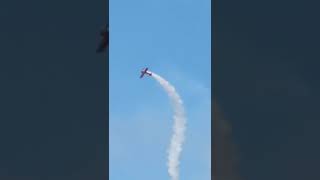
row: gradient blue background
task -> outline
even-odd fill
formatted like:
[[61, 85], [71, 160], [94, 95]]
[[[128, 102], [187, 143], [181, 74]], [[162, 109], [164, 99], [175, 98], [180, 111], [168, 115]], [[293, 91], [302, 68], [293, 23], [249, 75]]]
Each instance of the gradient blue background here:
[[188, 180], [209, 180], [211, 176], [210, 168], [211, 152], [211, 68], [211, 2], [207, 0], [168, 1], [119, 0], [110, 2], [110, 46], [109, 51], [110, 55], [109, 104], [110, 115], [109, 138], [109, 162], [110, 180], [120, 180], [124, 179], [139, 180], [158, 180], [169, 179], [167, 171], [167, 150], [172, 133], [172, 109], [167, 95], [156, 81], [150, 78], [139, 79], [140, 71], [143, 67], [149, 67], [151, 71], [156, 72], [174, 85], [184, 101], [187, 115], [187, 122], [186, 141], [184, 145], [181, 160], [181, 179]]

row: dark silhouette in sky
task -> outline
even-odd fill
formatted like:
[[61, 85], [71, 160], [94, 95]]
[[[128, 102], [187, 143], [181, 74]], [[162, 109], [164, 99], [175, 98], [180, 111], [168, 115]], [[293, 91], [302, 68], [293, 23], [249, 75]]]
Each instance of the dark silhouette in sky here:
[[233, 135], [239, 151], [239, 165], [244, 180], [278, 180], [289, 179], [293, 180], [308, 179], [320, 179], [317, 169], [320, 158], [320, 146], [318, 142], [320, 121], [318, 104], [320, 99], [319, 91], [320, 87], [319, 80], [320, 54], [319, 56], [320, 25], [317, 21], [320, 14], [318, 10], [319, 2], [283, 1], [256, 1], [252, 0], [236, 1], [219, 1], [215, 1], [213, 12], [214, 16], [214, 38], [214, 85], [217, 101], [232, 124], [233, 130]]
[[108, 24], [106, 28], [107, 29], [105, 29], [101, 31], [100, 35], [102, 38], [100, 43], [97, 49], [97, 53], [105, 52], [107, 47], [108, 47], [109, 43], [109, 29]]
[[217, 102], [212, 103], [214, 107], [213, 116], [213, 120], [214, 118], [212, 132], [213, 136], [212, 155], [213, 159], [212, 164], [212, 173], [213, 179], [224, 180], [241, 180], [239, 172], [238, 156], [236, 144], [234, 143], [232, 135], [232, 127], [228, 120], [223, 116], [223, 113]]
[[100, 39], [96, 36], [101, 27], [108, 22], [108, 1], [103, 0], [95, 1], [48, 1], [33, 0], [29, 1], [4, 1], [0, 3], [0, 17], [1, 23], [0, 40], [0, 80], [1, 84], [0, 93], [0, 140], [1, 144], [0, 155], [0, 179], [31, 180], [104, 180], [108, 178], [108, 63], [108, 49], [105, 55], [98, 55], [95, 51], [97, 43]]

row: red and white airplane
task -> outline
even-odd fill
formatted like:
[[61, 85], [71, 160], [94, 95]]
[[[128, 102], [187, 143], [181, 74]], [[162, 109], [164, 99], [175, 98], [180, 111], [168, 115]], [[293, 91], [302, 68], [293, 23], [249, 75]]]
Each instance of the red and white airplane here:
[[152, 73], [148, 71], [148, 68], [144, 68], [141, 72], [140, 78], [144, 78], [142, 77], [146, 74], [150, 76], [152, 76]]

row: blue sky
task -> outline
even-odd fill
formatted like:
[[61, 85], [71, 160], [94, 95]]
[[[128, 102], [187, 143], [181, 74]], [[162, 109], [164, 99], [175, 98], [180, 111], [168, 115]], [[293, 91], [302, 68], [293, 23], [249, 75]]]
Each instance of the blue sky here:
[[165, 0], [160, 1], [150, 0], [118, 0], [109, 2], [110, 9], [109, 18], [110, 23], [109, 76], [110, 99], [109, 104], [110, 120], [109, 125], [109, 164], [110, 180], [122, 180], [126, 179], [137, 180], [158, 180], [169, 179], [167, 171], [167, 150], [171, 137], [173, 121], [172, 116], [172, 108], [165, 92], [155, 80], [150, 78], [139, 79], [139, 71], [144, 67], [148, 67], [174, 85], [184, 101], [187, 118], [186, 140], [181, 157], [181, 180], [210, 180], [211, 138], [211, 97], [210, 93], [211, 83], [211, 0], [177, 0], [173, 1]]

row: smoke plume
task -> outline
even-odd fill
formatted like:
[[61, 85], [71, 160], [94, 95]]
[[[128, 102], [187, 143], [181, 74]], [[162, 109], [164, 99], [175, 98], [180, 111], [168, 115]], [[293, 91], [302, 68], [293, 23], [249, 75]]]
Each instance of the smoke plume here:
[[220, 108], [215, 101], [214, 108], [214, 124], [213, 135], [214, 139], [213, 152], [214, 157], [213, 174], [213, 179], [220, 180], [240, 180], [241, 178], [239, 172], [238, 165], [238, 157], [236, 144], [234, 142], [232, 136], [232, 132], [231, 123], [225, 119]]
[[160, 76], [154, 73], [152, 73], [152, 77], [157, 80], [167, 93], [172, 103], [174, 110], [174, 114], [173, 118], [174, 120], [173, 133], [168, 151], [168, 172], [172, 180], [179, 180], [179, 160], [182, 149], [182, 146], [185, 139], [186, 121], [183, 105], [183, 103], [179, 95], [176, 91], [175, 89], [170, 83]]

